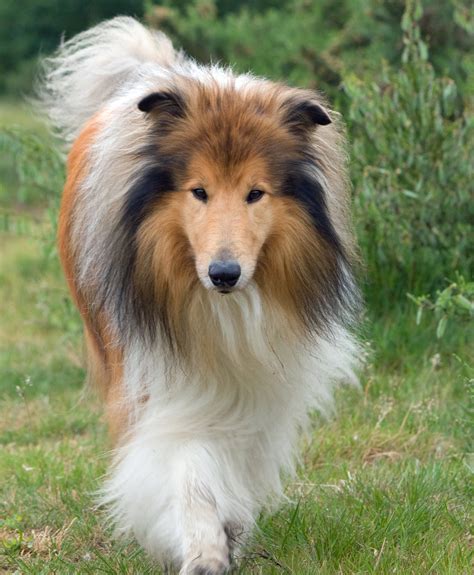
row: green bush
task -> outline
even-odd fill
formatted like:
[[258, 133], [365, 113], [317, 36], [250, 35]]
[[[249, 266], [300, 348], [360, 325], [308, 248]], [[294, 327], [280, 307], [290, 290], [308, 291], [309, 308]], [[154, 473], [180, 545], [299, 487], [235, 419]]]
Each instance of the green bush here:
[[5, 189], [0, 185], [0, 207], [6, 207], [10, 204], [19, 204], [42, 205], [58, 199], [64, 182], [64, 165], [63, 158], [58, 149], [57, 144], [47, 132], [18, 126], [0, 126], [0, 149], [2, 160], [0, 164], [0, 183], [5, 185]]
[[[328, 50], [337, 24], [328, 22], [322, 27], [329, 0], [316, 3], [302, 0], [292, 0], [280, 4], [279, 8], [271, 7], [259, 12], [249, 3], [245, 3], [237, 10], [220, 14], [221, 3], [214, 0], [195, 0], [186, 3], [179, 9], [172, 2], [150, 7], [147, 13], [148, 23], [169, 33], [177, 45], [200, 61], [221, 61], [232, 65], [241, 72], [251, 71], [256, 74], [295, 84], [316, 87], [316, 81], [325, 88], [339, 83], [340, 77], [337, 67], [332, 64]], [[333, 9], [335, 14], [345, 10], [345, 0], [337, 0]]]
[[64, 159], [51, 135], [43, 130], [31, 127], [9, 126], [0, 126], [0, 232], [11, 232], [34, 237], [38, 227], [32, 215], [45, 214], [49, 225], [43, 227], [40, 239], [45, 263], [57, 259], [56, 245], [57, 216], [61, 189], [65, 180]]
[[[399, 23], [404, 11], [405, 0], [282, 0], [259, 0], [255, 2], [230, 0], [156, 0], [146, 4], [146, 19], [148, 23], [169, 33], [176, 45], [201, 61], [220, 61], [234, 65], [238, 71], [249, 71], [291, 84], [321, 89], [327, 93], [338, 108], [345, 112], [347, 101], [340, 87], [342, 80], [349, 70], [368, 80], [379, 71], [383, 60], [393, 64], [398, 62], [403, 48], [402, 34]], [[435, 3], [427, 1], [424, 14], [419, 23], [424, 36], [429, 38], [433, 46], [431, 58], [436, 70], [444, 73], [448, 71], [464, 89], [472, 59], [467, 10], [466, 0], [441, 0]]]
[[428, 49], [421, 39], [418, 23], [421, 16], [420, 8], [409, 3], [402, 24], [405, 47], [402, 66], [397, 70], [386, 66], [376, 82], [369, 83], [354, 76], [347, 78], [345, 86], [351, 101], [350, 115], [353, 157], [352, 172], [355, 189], [356, 218], [362, 250], [368, 267], [368, 293], [370, 301], [376, 305], [392, 306], [395, 301], [405, 297], [406, 292], [424, 293], [432, 291], [457, 270], [468, 276], [473, 269], [472, 226], [474, 212], [473, 191], [473, 122], [466, 112], [454, 81], [437, 76], [428, 60]]
[[37, 69], [39, 57], [51, 53], [58, 45], [63, 36], [68, 38], [104, 19], [120, 14], [128, 14], [140, 17], [143, 12], [143, 0], [60, 0], [22, 0], [20, 4], [14, 0], [1, 0], [0, 5], [0, 93], [6, 93], [12, 96], [31, 92], [32, 85]]

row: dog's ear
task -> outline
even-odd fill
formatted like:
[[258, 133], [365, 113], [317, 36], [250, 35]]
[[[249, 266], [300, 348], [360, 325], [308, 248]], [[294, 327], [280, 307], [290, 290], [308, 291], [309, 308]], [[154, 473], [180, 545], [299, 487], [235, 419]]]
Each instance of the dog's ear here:
[[138, 109], [143, 112], [148, 113], [166, 114], [175, 117], [184, 117], [185, 113], [185, 103], [182, 97], [179, 93], [170, 91], [163, 91], [161, 92], [153, 92], [139, 101], [138, 105]]
[[297, 100], [290, 100], [285, 106], [284, 122], [289, 127], [291, 131], [299, 135], [307, 133], [317, 125], [325, 126], [333, 122], [328, 113], [322, 105], [316, 101], [311, 99]]

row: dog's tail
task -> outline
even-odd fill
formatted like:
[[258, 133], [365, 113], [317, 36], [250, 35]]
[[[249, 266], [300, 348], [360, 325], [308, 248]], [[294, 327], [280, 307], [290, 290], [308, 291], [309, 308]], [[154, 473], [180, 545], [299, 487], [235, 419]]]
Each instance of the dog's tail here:
[[175, 51], [170, 41], [163, 33], [147, 29], [133, 18], [120, 16], [104, 22], [62, 43], [54, 55], [44, 60], [42, 71], [37, 90], [39, 107], [66, 143], [73, 141], [86, 121], [98, 110], [137, 69], [143, 63], [154, 62], [166, 67], [171, 66], [180, 55]]

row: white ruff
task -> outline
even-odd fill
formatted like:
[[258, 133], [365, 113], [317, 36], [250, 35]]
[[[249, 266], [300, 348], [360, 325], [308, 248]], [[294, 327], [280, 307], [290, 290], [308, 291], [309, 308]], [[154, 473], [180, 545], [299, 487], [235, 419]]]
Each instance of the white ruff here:
[[[169, 371], [158, 347], [153, 353], [136, 344], [128, 349], [125, 364], [125, 382], [128, 394], [127, 405], [135, 405], [135, 422], [126, 441], [116, 452], [114, 465], [105, 485], [102, 501], [111, 508], [113, 520], [121, 533], [132, 533], [149, 553], [159, 558], [183, 562], [187, 552], [186, 533], [199, 531], [201, 521], [207, 537], [213, 528], [219, 534], [219, 526], [231, 526], [239, 532], [249, 532], [260, 509], [282, 497], [281, 475], [293, 473], [298, 434], [306, 425], [309, 411], [315, 409], [323, 413], [330, 411], [334, 386], [339, 380], [356, 381], [352, 368], [357, 347], [346, 331], [336, 327], [331, 340], [316, 337], [311, 348], [295, 342], [281, 316], [267, 312], [256, 288], [251, 286], [246, 292], [224, 296], [210, 292], [209, 299], [194, 302], [196, 318], [196, 342], [206, 358], [211, 354], [216, 359], [210, 369], [195, 358], [195, 365], [186, 372], [179, 368]], [[139, 400], [146, 394], [150, 399], [140, 408]]]

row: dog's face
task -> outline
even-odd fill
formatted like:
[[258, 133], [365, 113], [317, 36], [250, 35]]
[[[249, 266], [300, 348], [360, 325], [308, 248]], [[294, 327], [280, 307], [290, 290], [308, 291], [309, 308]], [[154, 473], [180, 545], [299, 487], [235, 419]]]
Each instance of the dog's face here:
[[227, 174], [202, 154], [196, 153], [188, 167], [189, 178], [184, 181], [182, 200], [182, 218], [184, 230], [192, 251], [199, 279], [205, 288], [217, 290], [222, 293], [244, 288], [253, 277], [261, 249], [271, 232], [273, 225], [275, 196], [265, 162], [258, 157], [243, 163]]
[[152, 113], [161, 137], [160, 148], [163, 155], [173, 159], [173, 164], [180, 164], [170, 178], [174, 183], [175, 193], [159, 209], [175, 213], [173, 218], [188, 245], [197, 275], [204, 288], [225, 293], [245, 288], [255, 275], [262, 249], [273, 233], [276, 225], [282, 226], [282, 214], [289, 212], [281, 209], [287, 198], [285, 192], [291, 158], [300, 155], [309, 133], [315, 129], [315, 124], [325, 124], [331, 122], [320, 105], [304, 101], [285, 105], [284, 98], [243, 95], [234, 90], [201, 89], [184, 95], [156, 93], [149, 96], [140, 103], [140, 109]]

